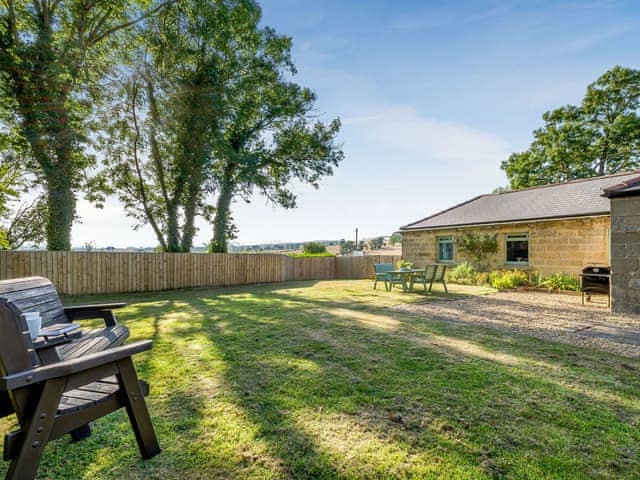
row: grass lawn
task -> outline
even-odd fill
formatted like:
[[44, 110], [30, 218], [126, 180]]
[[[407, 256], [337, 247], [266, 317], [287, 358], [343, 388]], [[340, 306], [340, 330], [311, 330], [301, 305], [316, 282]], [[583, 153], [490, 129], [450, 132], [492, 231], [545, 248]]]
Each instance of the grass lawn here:
[[[454, 479], [521, 478], [539, 479], [640, 478], [640, 362], [596, 351], [478, 327], [439, 322], [392, 310], [400, 302], [425, 300], [421, 295], [371, 290], [372, 281], [330, 281], [66, 299], [65, 303], [121, 299], [131, 304], [118, 313], [119, 320], [130, 327], [133, 339], [153, 338], [154, 350], [136, 357], [140, 376], [150, 381], [152, 392], [148, 402], [164, 452], [150, 461], [141, 461], [125, 413], [119, 412], [96, 422], [92, 438], [72, 445], [67, 438], [48, 444], [40, 471], [41, 478], [89, 479], [334, 478], [449, 478]], [[473, 295], [487, 292], [474, 287], [451, 287], [456, 294]], [[13, 421], [4, 419], [0, 425], [5, 432]]]

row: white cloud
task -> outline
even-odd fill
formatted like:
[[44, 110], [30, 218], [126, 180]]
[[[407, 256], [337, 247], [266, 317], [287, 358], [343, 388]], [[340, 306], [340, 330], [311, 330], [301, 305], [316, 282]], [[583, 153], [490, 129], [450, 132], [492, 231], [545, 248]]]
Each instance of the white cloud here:
[[509, 154], [508, 143], [496, 135], [458, 123], [437, 120], [421, 116], [413, 107], [391, 107], [370, 116], [362, 117], [360, 122], [351, 122], [355, 124], [364, 123], [365, 135], [369, 141], [381, 146], [393, 149], [399, 154], [421, 155], [425, 160], [433, 160], [458, 165], [462, 163], [489, 162], [495, 163]]

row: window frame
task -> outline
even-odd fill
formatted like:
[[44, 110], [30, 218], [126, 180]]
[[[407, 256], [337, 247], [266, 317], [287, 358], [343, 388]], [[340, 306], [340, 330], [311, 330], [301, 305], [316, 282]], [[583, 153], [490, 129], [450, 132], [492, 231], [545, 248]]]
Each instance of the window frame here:
[[[436, 236], [436, 258], [438, 263], [446, 263], [451, 264], [455, 263], [455, 237], [452, 235], [447, 235], [443, 236]], [[440, 258], [440, 252], [441, 254], [440, 245], [442, 240], [445, 240], [446, 242], [451, 244], [451, 259], [444, 259]]]
[[[529, 266], [530, 250], [530, 237], [529, 232], [522, 232], [518, 233], [513, 233], [505, 234], [505, 265], [525, 266]], [[523, 241], [523, 239], [517, 237], [526, 237], [527, 247], [527, 261], [508, 260], [509, 251], [508, 247], [509, 241]]]

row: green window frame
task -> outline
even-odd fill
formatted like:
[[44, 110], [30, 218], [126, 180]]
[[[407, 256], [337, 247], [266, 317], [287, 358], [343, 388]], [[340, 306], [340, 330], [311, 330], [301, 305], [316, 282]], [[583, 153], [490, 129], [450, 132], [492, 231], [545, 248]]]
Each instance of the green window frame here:
[[506, 263], [514, 265], [529, 265], [529, 233], [515, 233], [513, 234], [506, 234], [505, 239]]
[[443, 236], [441, 237], [437, 237], [437, 261], [443, 263], [454, 263], [454, 236]]

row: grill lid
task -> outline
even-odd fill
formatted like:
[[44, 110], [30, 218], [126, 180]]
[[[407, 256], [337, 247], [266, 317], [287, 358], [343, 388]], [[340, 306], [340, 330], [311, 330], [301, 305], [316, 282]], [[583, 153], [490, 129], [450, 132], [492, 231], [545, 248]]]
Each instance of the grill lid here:
[[582, 271], [583, 274], [604, 274], [609, 275], [610, 273], [610, 267], [594, 266], [586, 266]]

